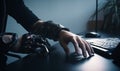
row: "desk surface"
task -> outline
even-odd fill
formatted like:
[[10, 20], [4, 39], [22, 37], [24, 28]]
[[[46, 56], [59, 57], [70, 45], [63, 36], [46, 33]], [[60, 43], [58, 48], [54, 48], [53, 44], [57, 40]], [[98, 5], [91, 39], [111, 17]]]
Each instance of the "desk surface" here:
[[[59, 44], [57, 44], [53, 46], [52, 49], [53, 49], [47, 57], [43, 58], [39, 57], [38, 55], [34, 54], [29, 55], [21, 60], [19, 60], [15, 62], [8, 65], [8, 69], [11, 71], [120, 71], [120, 67], [119, 67], [114, 64], [113, 63], [111, 59], [107, 59], [103, 57], [99, 56], [101, 55], [96, 54], [92, 57], [88, 59], [74, 63], [72, 62], [67, 62], [65, 56], [65, 54], [62, 48]], [[72, 52], [73, 48], [73, 45], [71, 44], [70, 43], [69, 47], [71, 50]]]

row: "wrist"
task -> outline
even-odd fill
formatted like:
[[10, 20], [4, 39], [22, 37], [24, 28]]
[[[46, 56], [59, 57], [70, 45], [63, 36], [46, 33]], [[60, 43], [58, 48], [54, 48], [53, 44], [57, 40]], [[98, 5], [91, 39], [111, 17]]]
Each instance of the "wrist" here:
[[55, 41], [59, 39], [59, 35], [62, 29], [63, 30], [69, 31], [69, 29], [65, 28], [63, 25], [59, 24], [55, 24], [55, 23], [51, 21], [48, 21], [44, 22], [40, 22], [40, 25], [38, 22], [36, 25], [35, 27], [34, 25], [33, 32], [34, 33], [38, 35], [40, 35], [47, 38], [55, 40]]
[[39, 26], [40, 26], [45, 22], [41, 20], [39, 20], [34, 23], [32, 28], [33, 30]]

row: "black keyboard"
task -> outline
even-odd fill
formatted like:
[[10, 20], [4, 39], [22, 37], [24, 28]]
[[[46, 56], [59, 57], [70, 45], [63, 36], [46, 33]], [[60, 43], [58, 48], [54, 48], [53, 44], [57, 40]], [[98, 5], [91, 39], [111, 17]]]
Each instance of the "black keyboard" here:
[[120, 39], [118, 38], [89, 38], [91, 39], [86, 39], [87, 42], [91, 44], [91, 45], [94, 49], [96, 53], [98, 53], [109, 56], [110, 55], [111, 55], [113, 50], [115, 49], [113, 48], [116, 48], [120, 42]]

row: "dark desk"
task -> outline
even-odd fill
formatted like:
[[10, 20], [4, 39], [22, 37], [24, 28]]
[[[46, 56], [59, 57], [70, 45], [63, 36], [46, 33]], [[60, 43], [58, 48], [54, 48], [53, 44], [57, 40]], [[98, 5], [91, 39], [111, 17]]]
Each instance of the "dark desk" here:
[[[107, 59], [97, 54], [94, 54], [96, 55], [88, 59], [81, 61], [80, 61], [76, 63], [71, 62], [67, 62], [65, 58], [65, 54], [62, 48], [59, 44], [57, 44], [53, 46], [52, 49], [54, 49], [50, 52], [49, 56], [48, 56], [44, 58], [42, 58], [35, 54], [29, 55], [21, 60], [15, 62], [8, 65], [10, 67], [8, 67], [10, 71], [120, 71], [120, 68], [114, 64], [113, 63], [111, 59]], [[73, 50], [73, 45], [71, 44], [69, 44], [70, 49], [71, 47], [71, 53]]]

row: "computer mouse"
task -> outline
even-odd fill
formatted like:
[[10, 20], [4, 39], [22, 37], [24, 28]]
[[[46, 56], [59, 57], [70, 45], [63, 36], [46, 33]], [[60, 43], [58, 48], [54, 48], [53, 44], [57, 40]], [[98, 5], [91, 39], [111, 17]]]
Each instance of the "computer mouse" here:
[[71, 53], [68, 57], [68, 61], [73, 62], [77, 62], [82, 60], [85, 59], [83, 55], [82, 54], [78, 54], [75, 52]]
[[95, 32], [89, 32], [85, 34], [85, 37], [90, 38], [96, 38], [100, 37], [100, 34]]

